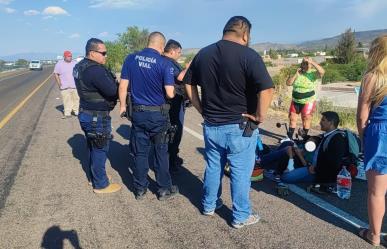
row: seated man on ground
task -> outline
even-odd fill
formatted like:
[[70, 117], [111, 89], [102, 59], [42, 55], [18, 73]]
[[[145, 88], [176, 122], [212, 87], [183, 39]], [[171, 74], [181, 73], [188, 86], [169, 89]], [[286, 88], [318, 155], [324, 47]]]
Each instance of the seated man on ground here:
[[[336, 182], [337, 175], [341, 169], [342, 158], [344, 157], [348, 148], [345, 137], [340, 133], [334, 132], [338, 129], [338, 125], [340, 121], [337, 112], [328, 111], [323, 113], [320, 122], [321, 130], [324, 131], [322, 138], [314, 153], [312, 162], [306, 162], [306, 160], [302, 159], [300, 151], [297, 149], [289, 149], [289, 146], [284, 148], [291, 159], [293, 157], [293, 153], [299, 155], [302, 166], [290, 171], [282, 169], [283, 172], [281, 176], [281, 181], [288, 183], [318, 183], [327, 184]], [[267, 169], [267, 161], [265, 162], [264, 156], [262, 159], [262, 166]], [[283, 167], [284, 163], [277, 163], [278, 167]], [[286, 157], [282, 156], [280, 160], [286, 160]], [[281, 171], [281, 169], [277, 167], [277, 171]]]
[[271, 178], [275, 179], [278, 181], [280, 180], [280, 176], [285, 172], [287, 172], [297, 168], [306, 167], [312, 162], [314, 151], [307, 151], [305, 148], [305, 144], [311, 141], [317, 146], [321, 140], [321, 136], [307, 136], [302, 144], [297, 144], [292, 140], [282, 142], [280, 146], [276, 150], [269, 153], [263, 155], [259, 158], [257, 162], [260, 167], [265, 169], [265, 176]]

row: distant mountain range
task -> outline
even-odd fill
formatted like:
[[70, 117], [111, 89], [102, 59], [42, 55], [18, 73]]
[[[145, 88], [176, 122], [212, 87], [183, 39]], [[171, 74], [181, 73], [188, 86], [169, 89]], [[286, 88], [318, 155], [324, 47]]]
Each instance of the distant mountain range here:
[[[308, 41], [296, 44], [292, 44], [270, 43], [271, 42], [251, 44], [251, 46], [254, 50], [262, 52], [262, 51], [271, 49], [278, 50], [282, 49], [286, 50], [290, 49], [303, 50], [323, 50], [326, 46], [329, 48], [335, 48], [341, 36], [341, 34], [333, 37], [317, 40]], [[376, 30], [355, 32], [354, 31], [356, 42], [362, 42], [363, 46], [368, 47], [372, 40], [379, 36], [383, 34], [387, 34], [387, 29], [380, 30]], [[196, 48], [183, 49], [183, 54], [187, 55], [193, 53], [197, 53], [200, 49]]]
[[[41, 53], [37, 52], [33, 52], [31, 53], [21, 53], [5, 56], [0, 56], [0, 60], [9, 61], [17, 61], [18, 59], [33, 60], [56, 60], [57, 58], [57, 56], [61, 56], [63, 54], [59, 53], [48, 53], [43, 52]], [[76, 58], [77, 55], [81, 53], [73, 53], [73, 57]]]
[[[265, 50], [274, 49], [274, 50], [285, 49], [308, 50], [323, 50], [327, 46], [328, 48], [332, 48], [336, 47], [337, 43], [340, 38], [341, 34], [333, 37], [317, 40], [307, 41], [300, 43], [296, 44], [292, 44], [270, 43], [271, 42], [251, 44], [251, 47], [257, 51], [261, 52]], [[55, 53], [43, 53], [35, 52], [33, 53], [21, 53], [12, 55], [4, 56], [0, 56], [0, 60], [9, 61], [15, 61], [19, 59], [34, 60], [34, 59], [39, 60], [52, 60], [56, 59], [59, 54]], [[387, 29], [382, 29], [380, 30], [376, 30], [355, 32], [355, 36], [356, 42], [361, 42], [363, 46], [368, 47], [371, 41], [375, 38], [383, 34], [387, 34]], [[196, 53], [201, 49], [197, 48], [189, 48], [187, 49], [183, 49], [183, 54], [186, 55]], [[81, 53], [74, 53], [74, 59], [76, 56]]]
[[[319, 40], [309, 41], [298, 44], [298, 47], [302, 49], [324, 49], [326, 44], [328, 48], [335, 48], [337, 44], [341, 36], [342, 35], [338, 35], [333, 37]], [[383, 29], [381, 30], [376, 30], [366, 31], [354, 32], [356, 42], [361, 42], [365, 47], [369, 47], [370, 43], [377, 37], [383, 34], [387, 34], [387, 29]]]

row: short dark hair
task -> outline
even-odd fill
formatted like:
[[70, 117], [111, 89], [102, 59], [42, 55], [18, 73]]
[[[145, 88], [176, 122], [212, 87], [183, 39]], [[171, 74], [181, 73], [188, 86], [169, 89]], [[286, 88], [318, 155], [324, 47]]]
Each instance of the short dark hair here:
[[104, 44], [105, 43], [101, 40], [96, 38], [92, 38], [88, 40], [86, 44], [85, 51], [86, 56], [89, 56], [91, 50], [92, 51], [96, 51], [98, 49], [98, 45], [100, 44]]
[[340, 119], [338, 113], [331, 111], [328, 111], [321, 113], [322, 116], [326, 118], [330, 123], [331, 121], [336, 128], [337, 128], [340, 122]]
[[236, 35], [240, 37], [246, 32], [250, 32], [252, 26], [249, 20], [246, 18], [242, 16], [234, 16], [230, 18], [226, 24], [223, 30], [223, 35], [224, 35], [231, 32], [236, 34]]
[[165, 37], [161, 32], [155, 31], [151, 33], [150, 33], [148, 37], [147, 43], [148, 47], [151, 43], [153, 43], [160, 38], [164, 40], [165, 43]]
[[309, 67], [309, 63], [308, 62], [303, 60], [301, 63], [300, 67], [301, 69], [301, 73], [303, 73], [303, 74], [307, 72]]
[[167, 53], [171, 51], [172, 50], [178, 49], [182, 49], [182, 47], [180, 43], [175, 40], [171, 39], [169, 39], [166, 44], [165, 49], [164, 47], [164, 52]]

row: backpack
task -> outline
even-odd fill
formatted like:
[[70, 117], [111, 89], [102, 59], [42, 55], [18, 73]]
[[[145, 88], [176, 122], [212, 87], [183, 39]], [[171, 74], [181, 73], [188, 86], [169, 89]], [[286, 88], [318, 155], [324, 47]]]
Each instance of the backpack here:
[[333, 136], [338, 133], [345, 137], [347, 141], [347, 145], [348, 150], [346, 154], [343, 158], [342, 161], [342, 165], [344, 165], [348, 166], [352, 164], [357, 166], [359, 161], [360, 161], [361, 148], [361, 144], [360, 139], [357, 134], [356, 134], [350, 130], [346, 129], [338, 129], [332, 133], [324, 142], [322, 146], [323, 146], [323, 151], [325, 151], [328, 147], [328, 145]]

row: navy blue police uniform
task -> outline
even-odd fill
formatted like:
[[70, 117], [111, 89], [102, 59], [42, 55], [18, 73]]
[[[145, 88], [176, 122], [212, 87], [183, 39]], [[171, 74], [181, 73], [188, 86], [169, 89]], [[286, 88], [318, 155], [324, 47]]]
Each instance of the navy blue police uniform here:
[[101, 64], [89, 59], [85, 58], [74, 67], [73, 75], [75, 80], [77, 91], [80, 98], [80, 109], [78, 118], [82, 129], [85, 134], [89, 151], [89, 162], [87, 170], [87, 176], [92, 183], [94, 189], [102, 189], [107, 187], [110, 183], [106, 174], [105, 165], [107, 159], [107, 155], [111, 138], [111, 119], [109, 112], [113, 109], [117, 102], [118, 94], [118, 89], [117, 82], [114, 75], [106, 68]]
[[179, 147], [182, 137], [185, 112], [184, 99], [185, 101], [185, 90], [183, 82], [178, 80], [178, 77], [182, 70], [181, 66], [177, 62], [171, 58], [165, 57], [166, 59], [170, 61], [174, 71], [175, 93], [175, 97], [169, 101], [170, 105], [170, 110], [169, 112], [171, 125], [176, 127], [176, 132], [173, 141], [170, 141], [168, 148], [169, 156], [169, 169], [171, 172], [175, 172], [179, 170], [179, 167], [182, 162], [178, 160]]
[[129, 89], [132, 101], [132, 126], [130, 140], [130, 149], [134, 157], [133, 179], [136, 193], [136, 197], [146, 192], [148, 185], [147, 175], [149, 170], [149, 164], [148, 159], [151, 149], [154, 149], [153, 158], [149, 161], [154, 162], [154, 167], [159, 194], [171, 189], [172, 185], [171, 178], [169, 173], [168, 150], [167, 132], [169, 127], [169, 107], [166, 103], [164, 86], [170, 85], [174, 86], [173, 69], [169, 61], [164, 58], [155, 50], [151, 48], [146, 48], [139, 52], [131, 54], [125, 59], [121, 74], [121, 78], [129, 81]]

